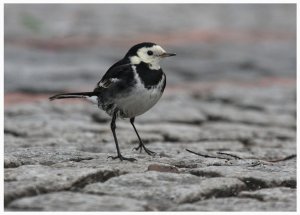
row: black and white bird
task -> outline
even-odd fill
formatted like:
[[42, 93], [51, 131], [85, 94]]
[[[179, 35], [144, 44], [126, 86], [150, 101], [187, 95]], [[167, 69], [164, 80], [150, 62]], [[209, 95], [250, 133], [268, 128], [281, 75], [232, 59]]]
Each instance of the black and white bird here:
[[159, 64], [162, 59], [166, 57], [175, 56], [176, 54], [172, 53], [168, 53], [160, 46], [156, 44], [148, 42], [144, 42], [133, 46], [127, 53], [125, 57], [110, 67], [103, 77], [97, 84], [95, 89], [91, 92], [65, 93], [55, 95], [49, 98], [51, 100], [73, 98], [84, 98], [91, 102], [96, 104], [108, 114], [112, 117], [111, 123], [111, 127], [117, 151], [117, 156], [109, 156], [113, 159], [119, 158], [121, 160], [135, 161], [136, 159], [122, 156], [120, 151], [117, 137], [115, 131], [117, 118], [129, 118], [132, 125], [139, 140], [139, 146], [133, 149], [142, 151], [143, 148], [147, 154], [154, 155], [155, 153], [147, 148], [140, 137], [134, 124], [135, 117], [144, 113], [156, 104], [162, 95], [166, 85], [166, 77]]

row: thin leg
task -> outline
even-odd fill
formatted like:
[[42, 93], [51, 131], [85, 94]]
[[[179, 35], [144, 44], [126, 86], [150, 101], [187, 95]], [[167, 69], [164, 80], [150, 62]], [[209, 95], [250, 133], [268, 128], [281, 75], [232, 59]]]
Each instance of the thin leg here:
[[152, 151], [145, 147], [145, 145], [144, 145], [142, 140], [139, 135], [136, 128], [135, 127], [134, 122], [135, 118], [133, 117], [134, 118], [130, 118], [130, 121], [132, 125], [139, 140], [139, 146], [133, 149], [137, 150], [141, 150], [139, 151], [141, 152], [143, 148], [147, 154], [150, 155], [155, 155], [155, 152]]
[[135, 161], [137, 160], [133, 158], [128, 158], [124, 157], [121, 155], [119, 147], [118, 142], [115, 131], [116, 127], [116, 122], [115, 124], [117, 114], [115, 113], [117, 112], [115, 112], [112, 118], [111, 124], [111, 128], [113, 135], [116, 146], [117, 152], [117, 156], [109, 156], [108, 158], [116, 159], [119, 158], [122, 162], [122, 160]]

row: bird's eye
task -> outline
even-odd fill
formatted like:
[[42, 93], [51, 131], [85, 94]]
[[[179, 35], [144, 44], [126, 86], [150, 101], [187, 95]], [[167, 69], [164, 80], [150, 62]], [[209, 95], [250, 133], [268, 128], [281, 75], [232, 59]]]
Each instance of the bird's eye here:
[[149, 55], [153, 55], [153, 52], [152, 51], [148, 51], [147, 54]]

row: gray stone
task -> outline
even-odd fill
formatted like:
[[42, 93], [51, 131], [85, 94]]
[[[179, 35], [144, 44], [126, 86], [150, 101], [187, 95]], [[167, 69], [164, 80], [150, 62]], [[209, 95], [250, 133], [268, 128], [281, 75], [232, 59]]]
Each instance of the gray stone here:
[[98, 181], [104, 181], [120, 173], [109, 168], [104, 169], [86, 168], [56, 168], [47, 166], [37, 165], [25, 165], [15, 168], [10, 168], [5, 170], [4, 183], [4, 197], [5, 205], [18, 198], [37, 195], [43, 193], [65, 190], [83, 186], [88, 183]]
[[184, 152], [185, 154], [185, 149], [189, 149], [195, 151], [217, 151], [236, 150], [236, 151], [240, 150], [244, 150], [244, 147], [242, 143], [238, 141], [215, 141], [214, 140], [210, 141], [188, 142], [170, 142], [172, 141], [164, 142], [153, 142], [148, 146], [150, 147], [156, 151], [161, 153], [173, 155], [171, 154], [178, 154]]
[[140, 131], [153, 131], [162, 135], [166, 141], [173, 141], [171, 142], [181, 141], [190, 142], [199, 140], [200, 138], [199, 126], [182, 124], [178, 123], [160, 123], [159, 127], [155, 124], [147, 124], [139, 126], [140, 127]]
[[[259, 138], [264, 139], [265, 142], [268, 143], [268, 141], [275, 139], [282, 140], [290, 140], [294, 141], [296, 137], [296, 134], [294, 129], [280, 127], [274, 126], [261, 126], [253, 125], [245, 123], [239, 123], [225, 122], [221, 120], [218, 122], [207, 122], [201, 126], [202, 138], [214, 139], [218, 138], [223, 139], [230, 139], [251, 140]], [[205, 134], [208, 136], [206, 138]]]
[[112, 196], [104, 195], [106, 196], [100, 196], [82, 193], [68, 192], [53, 192], [55, 193], [44, 194], [34, 197], [27, 197], [16, 200], [11, 203], [7, 208], [12, 210], [33, 211], [143, 211], [147, 209], [145, 202], [141, 200], [135, 200], [135, 199]]
[[280, 114], [274, 113], [264, 113], [260, 111], [254, 110], [249, 110], [226, 104], [215, 102], [201, 102], [198, 104], [201, 111], [206, 114], [209, 119], [216, 120], [234, 122], [238, 122], [252, 124], [262, 125], [275, 126], [290, 127], [295, 128], [296, 122], [295, 116], [288, 114], [283, 113], [279, 115]]
[[240, 192], [238, 196], [245, 198], [251, 198], [258, 199], [258, 200], [266, 202], [267, 201], [272, 201], [277, 202], [275, 201], [289, 202], [293, 199], [295, 201], [291, 201], [296, 205], [296, 189], [289, 188], [285, 187], [278, 187], [276, 188], [268, 188], [259, 190], [251, 191], [244, 191]]
[[179, 173], [179, 171], [177, 167], [169, 165], [153, 164], [151, 164], [149, 165], [147, 170], [150, 171], [165, 172], [175, 173]]
[[279, 202], [275, 201], [265, 202], [250, 198], [244, 198], [230, 197], [228, 198], [222, 198], [210, 199], [197, 202], [190, 204], [183, 204], [172, 208], [169, 210], [180, 211], [259, 211], [257, 212], [264, 211], [296, 211], [296, 203], [295, 199], [290, 202], [283, 202], [279, 201]]
[[98, 183], [87, 185], [84, 189], [85, 192], [96, 194], [105, 194], [121, 196], [139, 199], [144, 199], [147, 201], [151, 208], [155, 208], [158, 210], [165, 210], [171, 205], [195, 201], [204, 198], [233, 195], [246, 187], [244, 183], [236, 179], [230, 178], [221, 178], [205, 179], [186, 174], [163, 173], [151, 171], [150, 172], [133, 174], [123, 175], [119, 177], [111, 179], [104, 183]]
[[239, 160], [235, 161], [230, 161], [231, 165], [225, 166], [208, 166], [190, 170], [192, 174], [201, 176], [210, 175], [216, 175], [224, 177], [228, 177], [237, 178], [244, 182], [248, 187], [250, 189], [257, 189], [274, 187], [279, 186], [286, 186], [294, 188], [296, 187], [296, 169], [289, 165], [289, 167], [285, 166], [285, 169], [279, 164], [256, 160]]
[[189, 94], [181, 95], [163, 97], [159, 103], [148, 112], [141, 116], [138, 120], [145, 123], [158, 122], [171, 122], [180, 123], [199, 124], [206, 121], [206, 117], [195, 105], [191, 105], [192, 101]]
[[[215, 210], [246, 210], [248, 206], [244, 204], [242, 198], [250, 198], [242, 196], [244, 190], [266, 188], [275, 189], [279, 186], [296, 188], [296, 164], [294, 158], [285, 161], [269, 162], [273, 160], [282, 159], [294, 154], [296, 146], [296, 132], [291, 126], [273, 125], [262, 126], [258, 124], [234, 121], [230, 122], [225, 119], [215, 120], [208, 117], [194, 121], [187, 116], [187, 122], [178, 120], [172, 121], [171, 115], [160, 121], [158, 117], [148, 122], [146, 116], [137, 119], [136, 125], [148, 148], [156, 152], [156, 157], [148, 156], [145, 152], [141, 153], [131, 150], [139, 143], [134, 131], [128, 120], [121, 120], [117, 122], [117, 132], [123, 156], [136, 158], [137, 162], [121, 162], [107, 157], [116, 154], [115, 146], [108, 122], [103, 112], [94, 107], [84, 103], [66, 104], [41, 102], [34, 105], [17, 106], [5, 110], [5, 205], [27, 199], [35, 201], [42, 194], [68, 190], [76, 191], [80, 194], [89, 193], [141, 200], [146, 204], [145, 210], [204, 210], [198, 202], [212, 200], [216, 197], [223, 199], [240, 199], [241, 204], [239, 208], [230, 205], [226, 208], [215, 208]], [[293, 206], [294, 195], [286, 195], [286, 199], [291, 199], [290, 204], [280, 200], [258, 205], [256, 210], [272, 210], [271, 205], [278, 209], [290, 210]], [[200, 103], [190, 95], [181, 94], [174, 96], [170, 95], [165, 98], [175, 105], [190, 102], [193, 107]], [[226, 159], [212, 158], [205, 158], [189, 153], [185, 149], [211, 154]], [[49, 210], [47, 200], [43, 202], [38, 210]], [[6, 209], [13, 210], [26, 210], [27, 206], [15, 206]], [[223, 152], [238, 156], [242, 159], [221, 155], [217, 152]], [[255, 196], [248, 200], [255, 205]], [[228, 108], [236, 108], [234, 104], [228, 104]], [[147, 172], [156, 165], [160, 166], [153, 168], [157, 171]], [[149, 113], [151, 117], [156, 114], [156, 110]], [[181, 100], [178, 104], [174, 101], [179, 98]], [[79, 203], [81, 197], [77, 195]], [[53, 200], [53, 204], [60, 204]], [[214, 210], [209, 206], [207, 210]]]
[[[261, 147], [250, 147], [252, 148], [248, 151], [251, 151], [252, 154], [255, 155], [255, 158], [269, 161], [278, 160], [286, 158], [286, 157], [296, 155], [294, 147], [286, 148], [285, 147], [281, 148], [271, 148], [265, 147], [264, 150], [261, 150]], [[264, 141], [267, 142], [269, 141]]]
[[6, 168], [17, 167], [21, 165], [32, 165], [36, 164], [45, 165], [50, 165], [66, 161], [73, 161], [78, 162], [84, 160], [90, 160], [98, 157], [97, 154], [90, 153], [68, 149], [64, 148], [42, 147], [31, 147], [29, 148], [23, 148], [19, 149], [11, 148], [5, 151], [6, 155], [7, 155], [4, 160], [4, 167]]

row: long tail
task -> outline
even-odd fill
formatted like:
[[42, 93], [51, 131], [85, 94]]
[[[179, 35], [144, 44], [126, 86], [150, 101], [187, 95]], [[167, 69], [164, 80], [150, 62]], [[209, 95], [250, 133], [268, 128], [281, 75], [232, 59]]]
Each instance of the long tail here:
[[76, 93], [67, 93], [59, 94], [49, 97], [49, 100], [61, 99], [74, 98], [87, 98], [91, 97], [96, 96], [96, 93], [94, 92], [80, 92]]

